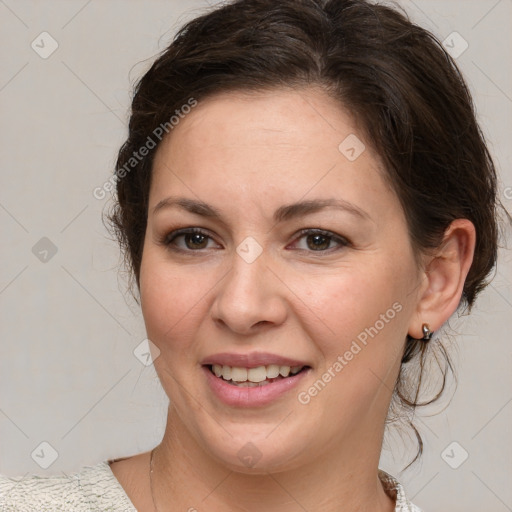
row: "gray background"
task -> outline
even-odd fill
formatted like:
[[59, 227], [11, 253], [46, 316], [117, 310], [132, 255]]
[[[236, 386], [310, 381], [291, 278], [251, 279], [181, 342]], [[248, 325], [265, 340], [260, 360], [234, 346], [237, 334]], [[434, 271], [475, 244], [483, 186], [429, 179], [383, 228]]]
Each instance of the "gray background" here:
[[[117, 275], [118, 251], [102, 225], [101, 214], [109, 200], [96, 200], [91, 192], [110, 176], [117, 150], [125, 136], [131, 84], [146, 70], [153, 56], [166, 45], [181, 24], [208, 8], [206, 1], [28, 1], [0, 0], [0, 45], [2, 56], [0, 71], [0, 139], [2, 163], [0, 178], [1, 265], [0, 270], [1, 351], [0, 358], [0, 472], [10, 476], [62, 474], [110, 457], [125, 456], [148, 450], [160, 441], [163, 432], [167, 401], [151, 366], [145, 367], [132, 353], [146, 336], [139, 308], [125, 292], [125, 280]], [[416, 420], [425, 442], [425, 452], [421, 462], [400, 474], [414, 448], [392, 430], [385, 443], [394, 453], [384, 450], [381, 466], [402, 480], [412, 500], [429, 511], [512, 511], [512, 444], [509, 432], [512, 421], [512, 389], [510, 319], [512, 312], [512, 269], [510, 252], [502, 252], [497, 274], [470, 317], [450, 321], [454, 336], [453, 353], [459, 376], [459, 387], [448, 407], [448, 400], [422, 413]], [[505, 205], [512, 210], [511, 136], [512, 132], [512, 0], [406, 1], [400, 2], [413, 19], [459, 50], [464, 42], [451, 34], [456, 30], [469, 46], [457, 59], [473, 91], [481, 123], [501, 173], [500, 194]], [[51, 41], [40, 33], [47, 31], [60, 46], [46, 60], [30, 46], [34, 40], [40, 53], [51, 49]], [[53, 451], [41, 442], [50, 443], [58, 457], [46, 470], [39, 466], [50, 463]]]

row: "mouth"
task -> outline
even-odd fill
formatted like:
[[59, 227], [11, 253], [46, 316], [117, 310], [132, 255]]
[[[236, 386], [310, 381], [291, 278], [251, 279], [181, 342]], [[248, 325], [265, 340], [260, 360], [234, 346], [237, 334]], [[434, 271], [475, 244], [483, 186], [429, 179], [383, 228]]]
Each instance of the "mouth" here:
[[308, 365], [300, 366], [291, 366], [272, 364], [250, 368], [214, 364], [204, 366], [217, 378], [233, 386], [240, 388], [262, 387], [276, 382], [286, 380], [310, 369]]

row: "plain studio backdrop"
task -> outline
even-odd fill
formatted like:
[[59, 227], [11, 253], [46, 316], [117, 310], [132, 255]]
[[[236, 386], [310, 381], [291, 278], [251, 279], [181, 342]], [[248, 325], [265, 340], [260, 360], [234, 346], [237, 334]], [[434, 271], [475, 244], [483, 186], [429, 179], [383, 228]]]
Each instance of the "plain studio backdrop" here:
[[[144, 325], [138, 307], [125, 291], [126, 281], [117, 275], [118, 249], [105, 230], [100, 217], [110, 198], [96, 199], [92, 192], [111, 176], [117, 151], [125, 137], [132, 83], [149, 67], [152, 57], [167, 45], [178, 28], [187, 20], [210, 8], [206, 0], [124, 1], [76, 0], [46, 1], [0, 0], [0, 36], [2, 59], [0, 71], [1, 151], [0, 218], [2, 229], [0, 280], [1, 335], [0, 392], [0, 472], [9, 476], [65, 474], [106, 459], [147, 451], [161, 440], [168, 404], [152, 366], [144, 365]], [[512, 273], [510, 252], [502, 251], [495, 279], [479, 299], [472, 316], [449, 322], [457, 334], [452, 352], [460, 383], [448, 408], [448, 400], [418, 416], [416, 423], [426, 443], [422, 460], [404, 472], [400, 472], [414, 454], [414, 445], [390, 430], [380, 466], [402, 480], [411, 499], [428, 512], [444, 510], [471, 512], [501, 512], [512, 510], [512, 444], [509, 431], [512, 423], [511, 321], [512, 311]], [[400, 2], [412, 19], [438, 36], [456, 59], [471, 86], [481, 123], [500, 172], [500, 197], [507, 209], [512, 209], [511, 137], [512, 133], [512, 0], [404, 0]]]

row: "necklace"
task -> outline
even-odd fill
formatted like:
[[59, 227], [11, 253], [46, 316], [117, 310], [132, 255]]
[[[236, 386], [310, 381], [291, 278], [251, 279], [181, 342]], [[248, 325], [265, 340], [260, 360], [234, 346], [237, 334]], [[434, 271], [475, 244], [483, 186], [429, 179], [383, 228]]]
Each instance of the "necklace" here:
[[154, 454], [156, 448], [151, 449], [150, 462], [150, 470], [149, 474], [150, 482], [150, 487], [151, 495], [155, 512], [159, 512], [156, 503], [154, 495], [153, 486], [152, 473], [153, 475], [153, 468], [154, 460], [153, 462]]

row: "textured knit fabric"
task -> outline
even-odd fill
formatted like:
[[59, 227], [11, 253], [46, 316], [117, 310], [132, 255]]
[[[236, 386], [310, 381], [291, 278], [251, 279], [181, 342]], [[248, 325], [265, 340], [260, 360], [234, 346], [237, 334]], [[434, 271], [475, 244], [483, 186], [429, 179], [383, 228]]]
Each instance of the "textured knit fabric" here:
[[[103, 461], [94, 466], [85, 466], [80, 471], [69, 475], [44, 477], [29, 475], [16, 479], [10, 478], [0, 475], [0, 512], [91, 512], [95, 511], [108, 512], [136, 512], [136, 510], [119, 482], [111, 471], [108, 461]], [[405, 496], [403, 488], [394, 478], [380, 470], [379, 475], [386, 491], [396, 502], [395, 512], [421, 512], [421, 510], [409, 502]]]
[[379, 469], [379, 477], [387, 494], [396, 499], [395, 512], [422, 512], [420, 508], [409, 502], [405, 495], [404, 489], [400, 483], [390, 475]]

